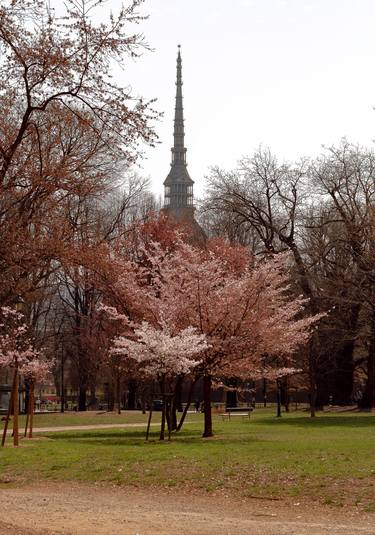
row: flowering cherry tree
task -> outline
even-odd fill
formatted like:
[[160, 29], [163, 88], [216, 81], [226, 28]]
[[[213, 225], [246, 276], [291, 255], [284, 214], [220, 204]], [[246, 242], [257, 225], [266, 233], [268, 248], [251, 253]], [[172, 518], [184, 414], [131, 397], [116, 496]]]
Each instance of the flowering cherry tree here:
[[288, 256], [279, 255], [257, 264], [245, 247], [232, 246], [223, 241], [216, 240], [208, 245], [206, 250], [198, 249], [182, 242], [169, 254], [165, 254], [156, 243], [149, 252], [150, 278], [152, 282], [149, 292], [150, 305], [170, 328], [183, 328], [189, 325], [205, 336], [209, 347], [202, 355], [201, 363], [193, 370], [203, 377], [205, 413], [205, 425], [204, 436], [212, 436], [211, 401], [211, 384], [214, 377], [235, 377], [250, 378], [265, 366], [264, 357], [277, 354], [277, 367], [291, 367], [293, 354], [309, 340], [312, 327], [321, 316], [307, 317], [303, 311], [307, 300], [291, 295], [288, 279]]
[[116, 355], [123, 355], [136, 361], [139, 365], [140, 371], [147, 375], [158, 378], [162, 396], [164, 401], [163, 406], [160, 439], [164, 439], [166, 412], [166, 380], [180, 374], [187, 374], [201, 362], [195, 357], [208, 349], [205, 335], [197, 333], [195, 328], [188, 327], [176, 333], [172, 333], [167, 325], [163, 323], [160, 328], [143, 321], [142, 324], [134, 327], [134, 339], [122, 336], [115, 338], [113, 347], [109, 353]]
[[[116, 256], [118, 278], [112, 285], [117, 300], [116, 309], [127, 314], [138, 326], [145, 320], [148, 325], [142, 335], [150, 340], [154, 337], [153, 328], [159, 333], [176, 334], [193, 327], [197, 333], [205, 336], [207, 347], [201, 352], [198, 364], [190, 369], [195, 378], [203, 378], [203, 393], [205, 409], [205, 423], [204, 436], [212, 436], [211, 401], [212, 380], [235, 378], [250, 379], [264, 370], [264, 377], [270, 376], [270, 360], [275, 371], [282, 368], [293, 369], [293, 356], [309, 339], [314, 325], [321, 316], [308, 317], [305, 311], [307, 300], [292, 294], [288, 274], [289, 258], [285, 255], [276, 255], [260, 262], [256, 261], [247, 248], [220, 240], [208, 241], [205, 248], [198, 248], [184, 242], [181, 235], [175, 232], [175, 240], [162, 244], [152, 239], [137, 241], [137, 255], [130, 259], [127, 255], [122, 260], [121, 248]], [[140, 365], [157, 376], [159, 362], [146, 353], [145, 343], [138, 357]], [[141, 348], [132, 345], [133, 336], [128, 324], [121, 339], [117, 339], [116, 344], [139, 350]], [[176, 340], [170, 339], [171, 356], [175, 345], [174, 366], [180, 357]]]
[[145, 374], [163, 378], [170, 376], [189, 373], [192, 369], [198, 365], [200, 361], [195, 359], [195, 356], [208, 348], [205, 335], [197, 333], [195, 328], [191, 327], [186, 328], [175, 334], [171, 333], [167, 325], [163, 324], [162, 328], [155, 327], [143, 321], [142, 324], [134, 328], [134, 340], [121, 336], [114, 340], [114, 345], [111, 351], [112, 354], [124, 354], [137, 361]]
[[10, 414], [13, 408], [13, 442], [16, 447], [19, 441], [18, 424], [18, 395], [19, 375], [23, 375], [28, 381], [30, 385], [30, 397], [27, 424], [30, 416], [30, 439], [32, 435], [33, 391], [35, 382], [41, 381], [45, 380], [51, 370], [53, 363], [52, 361], [45, 361], [43, 353], [35, 349], [31, 340], [28, 335], [28, 329], [25, 323], [23, 314], [11, 307], [5, 306], [0, 308], [0, 367], [5, 367], [13, 369], [13, 383], [7, 418], [4, 427], [2, 441], [2, 445], [4, 445], [6, 436], [8, 423]]

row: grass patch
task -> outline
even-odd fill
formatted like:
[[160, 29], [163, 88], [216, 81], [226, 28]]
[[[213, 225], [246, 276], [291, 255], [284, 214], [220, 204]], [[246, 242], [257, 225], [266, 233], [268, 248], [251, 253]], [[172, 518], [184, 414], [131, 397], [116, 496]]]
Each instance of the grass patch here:
[[[87, 412], [48, 413], [36, 413], [34, 416], [34, 427], [38, 428], [43, 427], [77, 426], [88, 425], [117, 424], [125, 424], [140, 423], [142, 424], [147, 422], [148, 414], [144, 415], [139, 411], [124, 411], [119, 415], [114, 412], [99, 412], [89, 411]], [[153, 415], [153, 421], [160, 421], [160, 413], [155, 412]], [[20, 428], [24, 426], [25, 422], [25, 415], [20, 415]]]
[[[271, 412], [261, 409], [252, 416], [250, 421], [235, 420], [222, 422], [219, 416], [214, 417], [215, 438], [202, 440], [202, 415], [188, 415], [188, 423], [179, 434], [173, 434], [171, 442], [159, 443], [157, 429], [153, 427], [148, 444], [144, 437], [146, 418], [137, 413], [123, 415], [124, 423], [134, 423], [137, 416], [140, 428], [87, 431], [71, 431], [45, 434], [45, 439], [22, 441], [20, 449], [6, 448], [0, 451], [1, 480], [9, 484], [36, 480], [106, 482], [118, 485], [130, 485], [171, 489], [180, 488], [217, 494], [274, 499], [313, 497], [330, 506], [356, 505], [366, 510], [374, 509], [375, 477], [374, 443], [375, 439], [375, 416], [371, 414], [326, 414], [311, 420], [305, 413], [291, 413], [277, 420]], [[93, 423], [114, 423], [112, 414], [110, 422], [103, 422], [100, 414]], [[70, 426], [71, 415], [63, 415]]]

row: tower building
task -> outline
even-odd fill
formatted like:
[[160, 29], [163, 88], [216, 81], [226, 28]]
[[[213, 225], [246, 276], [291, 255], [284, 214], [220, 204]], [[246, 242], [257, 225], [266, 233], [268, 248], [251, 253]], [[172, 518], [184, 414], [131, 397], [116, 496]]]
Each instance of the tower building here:
[[190, 177], [187, 168], [186, 154], [187, 150], [184, 145], [184, 119], [183, 115], [182, 76], [182, 65], [180, 45], [178, 45], [176, 91], [175, 106], [174, 129], [174, 144], [172, 149], [171, 168], [169, 173], [164, 182], [164, 211], [177, 220], [194, 220], [193, 188], [194, 182]]

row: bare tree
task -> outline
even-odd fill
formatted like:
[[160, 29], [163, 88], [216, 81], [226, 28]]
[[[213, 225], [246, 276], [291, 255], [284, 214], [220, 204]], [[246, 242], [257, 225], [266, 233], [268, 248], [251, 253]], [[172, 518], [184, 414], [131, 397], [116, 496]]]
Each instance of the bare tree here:
[[330, 200], [333, 217], [325, 222], [326, 226], [338, 221], [343, 231], [342, 240], [346, 246], [347, 257], [346, 263], [350, 257], [353, 266], [351, 277], [347, 277], [346, 283], [355, 288], [356, 297], [354, 307], [363, 307], [362, 313], [368, 318], [367, 343], [368, 352], [367, 361], [367, 380], [361, 403], [364, 408], [375, 407], [375, 223], [375, 153], [371, 150], [355, 146], [344, 140], [338, 148], [332, 147], [315, 162], [312, 171], [315, 184], [322, 197]]
[[141, 143], [152, 143], [155, 137], [149, 124], [154, 115], [146, 102], [132, 97], [128, 88], [121, 88], [113, 82], [111, 75], [113, 62], [122, 63], [128, 57], [136, 57], [145, 45], [142, 35], [129, 30], [131, 26], [142, 21], [137, 11], [141, 1], [131, 1], [106, 21], [101, 16], [101, 22], [96, 25], [92, 15], [103, 7], [104, 2], [96, 0], [66, 0], [64, 12], [60, 17], [41, 0], [0, 0], [0, 74], [2, 82], [0, 89], [0, 102], [2, 113], [0, 123], [0, 221], [1, 225], [0, 266], [0, 301], [5, 302], [13, 301], [16, 294], [26, 296], [32, 292], [29, 274], [34, 270], [46, 277], [66, 251], [69, 223], [64, 218], [66, 211], [61, 209], [61, 203], [68, 203], [70, 198], [103, 194], [115, 170], [132, 164], [141, 153]]
[[[302, 214], [306, 201], [306, 181], [308, 165], [303, 159], [298, 165], [279, 164], [276, 158], [267, 150], [260, 149], [253, 157], [243, 159], [236, 170], [228, 173], [216, 168], [212, 169], [208, 182], [205, 210], [214, 214], [225, 213], [234, 218], [237, 225], [242, 225], [246, 228], [251, 227], [258, 237], [262, 247], [259, 253], [272, 254], [284, 250], [289, 250], [292, 256], [300, 288], [309, 301], [309, 313], [314, 314], [320, 310], [314, 281], [305, 262], [297, 232], [302, 222]], [[317, 361], [319, 353], [318, 336], [312, 338], [308, 352], [308, 371], [309, 377], [311, 416], [315, 415]]]

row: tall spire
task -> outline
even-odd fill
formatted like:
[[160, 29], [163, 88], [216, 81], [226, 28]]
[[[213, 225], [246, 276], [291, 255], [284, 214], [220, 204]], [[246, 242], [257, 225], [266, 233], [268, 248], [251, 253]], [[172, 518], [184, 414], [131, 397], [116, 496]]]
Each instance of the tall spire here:
[[184, 128], [183, 107], [182, 84], [183, 86], [182, 77], [182, 66], [181, 53], [180, 51], [181, 45], [178, 45], [177, 68], [176, 93], [175, 104], [174, 133], [174, 146], [172, 149], [172, 165], [175, 164], [186, 165], [186, 150], [184, 146]]
[[171, 167], [169, 174], [164, 182], [165, 190], [164, 194], [165, 198], [164, 207], [173, 213], [176, 218], [186, 217], [187, 213], [193, 215], [194, 210], [193, 205], [193, 180], [191, 179], [187, 170], [186, 155], [187, 150], [184, 145], [184, 119], [183, 115], [182, 74], [182, 65], [180, 45], [178, 45], [175, 107], [174, 128], [174, 144], [171, 150], [172, 154]]

